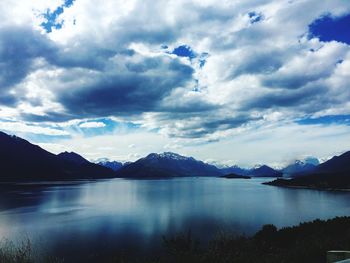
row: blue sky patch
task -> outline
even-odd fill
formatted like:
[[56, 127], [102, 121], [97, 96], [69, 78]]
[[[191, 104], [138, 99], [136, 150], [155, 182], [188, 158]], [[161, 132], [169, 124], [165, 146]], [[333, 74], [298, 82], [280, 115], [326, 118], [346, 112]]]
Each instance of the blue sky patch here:
[[253, 24], [258, 22], [262, 20], [263, 20], [263, 15], [260, 13], [255, 12], [253, 11], [254, 12], [249, 12], [248, 15], [250, 19], [251, 24]]
[[42, 15], [46, 21], [45, 21], [41, 23], [41, 27], [44, 28], [47, 33], [51, 33], [53, 29], [61, 29], [64, 23], [64, 20], [60, 21], [58, 21], [58, 17], [63, 13], [65, 8], [68, 8], [72, 6], [75, 0], [65, 0], [64, 4], [58, 7], [54, 10], [52, 11], [49, 9], [48, 8], [44, 14], [42, 14]]
[[209, 53], [205, 52], [201, 54], [199, 60], [199, 64], [201, 69], [204, 65], [205, 65], [208, 57], [209, 57]]
[[195, 52], [187, 45], [182, 45], [176, 48], [172, 51], [172, 54], [174, 54], [180, 57], [187, 57], [191, 59], [195, 58], [196, 56]]
[[322, 16], [313, 22], [309, 26], [309, 37], [318, 37], [321, 41], [325, 42], [334, 41], [342, 42], [348, 44], [350, 44], [350, 14], [340, 17], [334, 18], [329, 15]]
[[[135, 124], [131, 122], [121, 122], [115, 121], [109, 118], [97, 118], [99, 119], [95, 119], [87, 121], [83, 121], [76, 126], [71, 126], [71, 132], [76, 133], [82, 133], [86, 137], [92, 137], [101, 135], [112, 134], [125, 131], [130, 132], [137, 130], [140, 128], [140, 124]], [[83, 123], [88, 123], [91, 122], [95, 122], [102, 123], [106, 126], [103, 127], [95, 128], [82, 128], [78, 126]]]
[[298, 120], [297, 123], [303, 125], [314, 125], [321, 124], [325, 125], [334, 124], [341, 124], [350, 125], [350, 115], [327, 115], [329, 116], [324, 116], [316, 118], [306, 118]]

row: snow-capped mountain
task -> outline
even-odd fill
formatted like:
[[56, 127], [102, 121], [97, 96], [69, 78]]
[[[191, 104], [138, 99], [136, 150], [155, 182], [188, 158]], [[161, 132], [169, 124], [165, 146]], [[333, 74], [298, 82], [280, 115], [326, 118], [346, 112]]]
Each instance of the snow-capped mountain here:
[[110, 161], [107, 159], [103, 159], [105, 160], [101, 160], [98, 162], [96, 163], [98, 164], [105, 167], [112, 169], [113, 171], [117, 171], [122, 168], [124, 164], [122, 162], [114, 161]]
[[117, 173], [118, 176], [123, 177], [156, 177], [191, 176], [218, 176], [222, 175], [221, 171], [216, 167], [214, 166], [195, 159], [192, 157], [188, 157], [180, 155], [175, 153], [169, 152], [159, 153], [161, 154], [152, 153], [143, 158], [140, 159], [133, 163], [126, 165], [120, 169]]
[[302, 160], [297, 160], [293, 162], [295, 163], [290, 164], [282, 170], [284, 176], [293, 176], [291, 177], [299, 176], [305, 173], [313, 171], [319, 164], [319, 162], [317, 158], [309, 157]]

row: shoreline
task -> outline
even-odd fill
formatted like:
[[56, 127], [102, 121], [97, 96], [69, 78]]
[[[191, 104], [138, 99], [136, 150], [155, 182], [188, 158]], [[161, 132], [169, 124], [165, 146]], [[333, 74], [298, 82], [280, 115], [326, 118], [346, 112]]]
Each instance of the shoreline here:
[[350, 192], [350, 189], [344, 188], [346, 189], [338, 188], [323, 188], [310, 186], [294, 185], [288, 185], [276, 184], [272, 182], [265, 182], [261, 184], [266, 185], [280, 187], [294, 189], [306, 189], [310, 190], [327, 191], [346, 192]]

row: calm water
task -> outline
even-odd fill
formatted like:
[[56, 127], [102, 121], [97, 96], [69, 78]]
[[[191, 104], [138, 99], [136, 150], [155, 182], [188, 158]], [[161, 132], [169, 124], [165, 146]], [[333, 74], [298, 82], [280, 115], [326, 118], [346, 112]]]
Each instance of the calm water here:
[[0, 195], [0, 238], [7, 238], [20, 241], [23, 236], [30, 238], [37, 247], [56, 254], [68, 256], [77, 255], [90, 257], [97, 253], [106, 255], [117, 252], [126, 253], [131, 249], [146, 253], [159, 248], [163, 235], [169, 235], [190, 230], [197, 237], [205, 241], [222, 230], [243, 234], [254, 234], [263, 224], [272, 223], [279, 227], [293, 225], [318, 218], [324, 219], [350, 214], [350, 193], [320, 191], [300, 189], [286, 189], [260, 184], [268, 179], [234, 180], [219, 178], [182, 178], [167, 180], [127, 180], [119, 179], [70, 185], [35, 188], [24, 190], [19, 189], [7, 191], [2, 188]]

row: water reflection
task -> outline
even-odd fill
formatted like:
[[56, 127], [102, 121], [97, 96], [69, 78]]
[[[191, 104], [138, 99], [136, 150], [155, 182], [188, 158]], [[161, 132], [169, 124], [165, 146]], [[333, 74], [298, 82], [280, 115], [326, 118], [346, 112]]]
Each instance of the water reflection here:
[[251, 234], [258, 230], [263, 224], [272, 223], [279, 227], [296, 224], [318, 218], [326, 219], [331, 217], [350, 214], [349, 193], [329, 192], [308, 190], [284, 189], [260, 184], [266, 179], [238, 180], [230, 180], [218, 178], [182, 178], [167, 180], [125, 180], [121, 179], [51, 187], [3, 189], [0, 194], [0, 237], [14, 239], [25, 234], [38, 244], [45, 243], [45, 249], [63, 255], [81, 255], [76, 251], [88, 251], [92, 254], [100, 253], [107, 255], [116, 251], [127, 251], [135, 248], [139, 251], [150, 251], [159, 248], [162, 235], [167, 235], [191, 229], [194, 234], [205, 240], [221, 230], [228, 229], [233, 232]]

